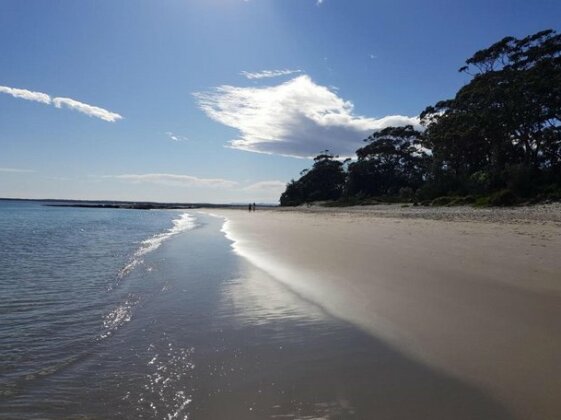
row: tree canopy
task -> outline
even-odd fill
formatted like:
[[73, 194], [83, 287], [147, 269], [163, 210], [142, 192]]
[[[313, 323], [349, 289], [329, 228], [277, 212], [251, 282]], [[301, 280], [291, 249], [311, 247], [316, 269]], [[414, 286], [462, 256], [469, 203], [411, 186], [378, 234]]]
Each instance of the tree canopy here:
[[356, 151], [357, 161], [350, 164], [348, 170], [347, 193], [352, 195], [375, 196], [394, 195], [404, 188], [416, 189], [422, 185], [426, 174], [426, 166], [427, 156], [421, 145], [422, 134], [409, 125], [404, 127], [389, 127], [373, 134], [363, 141], [369, 143]]
[[[560, 189], [561, 183], [561, 35], [552, 30], [545, 30], [521, 39], [507, 37], [469, 57], [460, 71], [472, 76], [471, 80], [457, 92], [454, 98], [440, 101], [426, 108], [420, 116], [424, 129], [421, 133], [410, 127], [389, 127], [374, 133], [365, 140], [367, 144], [356, 151], [356, 158], [347, 166], [325, 152], [317, 157], [313, 168], [298, 180], [290, 183], [281, 201], [281, 205], [295, 205], [303, 202], [354, 197], [372, 197], [397, 196], [404, 191], [412, 191], [417, 198], [434, 198], [440, 195], [483, 195], [507, 189], [517, 196], [524, 197], [535, 195], [545, 190]], [[300, 197], [295, 200], [286, 197]]]
[[344, 169], [344, 162], [339, 161], [337, 156], [331, 155], [327, 149], [314, 158], [314, 163], [311, 169], [302, 171], [300, 179], [296, 181], [292, 180], [287, 186], [286, 191], [282, 194], [280, 199], [281, 205], [285, 206], [298, 205], [306, 202], [336, 200], [340, 198], [343, 192], [346, 177]]

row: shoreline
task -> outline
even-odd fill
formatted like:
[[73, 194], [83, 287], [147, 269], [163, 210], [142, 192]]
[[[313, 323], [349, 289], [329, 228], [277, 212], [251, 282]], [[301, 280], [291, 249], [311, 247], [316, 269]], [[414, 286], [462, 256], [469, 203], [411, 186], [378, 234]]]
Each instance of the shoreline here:
[[482, 209], [432, 208], [427, 209], [386, 207], [332, 209], [319, 207], [260, 211], [252, 214], [241, 211], [212, 209], [213, 213], [228, 219], [223, 228], [236, 252], [305, 298], [318, 304], [334, 315], [356, 325], [418, 360], [479, 387], [506, 405], [520, 418], [552, 418], [561, 408], [555, 394], [561, 386], [561, 340], [557, 333], [561, 309], [561, 263], [558, 257], [561, 251], [561, 218], [556, 204], [532, 209], [495, 209], [482, 213]]
[[[339, 214], [352, 214], [357, 216], [451, 221], [480, 222], [507, 223], [524, 223], [549, 222], [561, 225], [561, 202], [501, 207], [445, 206], [415, 206], [410, 203], [378, 204], [374, 205], [335, 206], [327, 207], [316, 204], [304, 205], [293, 207], [282, 207], [278, 205], [258, 203], [256, 208], [260, 211], [269, 211], [299, 213], [307, 213], [332, 215]], [[157, 210], [206, 210], [211, 209], [222, 210], [247, 210], [247, 204], [186, 203], [137, 201], [50, 199], [38, 199], [4, 198], [0, 197], [0, 202], [32, 202], [39, 203], [47, 207], [70, 207], [83, 208]]]

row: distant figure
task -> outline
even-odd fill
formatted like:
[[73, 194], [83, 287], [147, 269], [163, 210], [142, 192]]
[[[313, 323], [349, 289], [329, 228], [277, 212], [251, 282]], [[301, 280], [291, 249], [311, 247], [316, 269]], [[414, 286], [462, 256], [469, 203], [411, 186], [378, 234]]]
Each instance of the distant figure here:
[[252, 209], [255, 213], [256, 208], [256, 204], [254, 203], [253, 202]]
[[248, 206], [248, 211], [251, 212], [252, 210], [252, 206], [251, 202]]

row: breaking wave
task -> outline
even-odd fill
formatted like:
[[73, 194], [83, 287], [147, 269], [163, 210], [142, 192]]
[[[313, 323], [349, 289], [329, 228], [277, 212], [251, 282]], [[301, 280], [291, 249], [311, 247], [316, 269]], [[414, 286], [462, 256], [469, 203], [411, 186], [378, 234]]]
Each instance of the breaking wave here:
[[[144, 263], [144, 256], [160, 247], [164, 241], [175, 235], [192, 229], [196, 227], [196, 218], [187, 213], [179, 215], [179, 218], [172, 220], [173, 226], [162, 233], [157, 234], [141, 242], [139, 247], [134, 253], [127, 264], [118, 272], [116, 282], [109, 287], [108, 292], [117, 287], [121, 280], [125, 277], [138, 266]], [[111, 310], [103, 318], [103, 330], [97, 339], [105, 339], [117, 331], [120, 327], [129, 322], [132, 318], [134, 308], [141, 300], [140, 296], [129, 294], [126, 299]]]
[[170, 229], [165, 232], [152, 236], [152, 237], [141, 242], [141, 246], [137, 249], [128, 264], [119, 271], [118, 275], [118, 279], [121, 279], [127, 275], [139, 265], [143, 263], [143, 256], [155, 250], [160, 247], [162, 243], [171, 237], [185, 231], [190, 230], [196, 227], [196, 218], [187, 213], [183, 213], [179, 218], [172, 221], [173, 225]]

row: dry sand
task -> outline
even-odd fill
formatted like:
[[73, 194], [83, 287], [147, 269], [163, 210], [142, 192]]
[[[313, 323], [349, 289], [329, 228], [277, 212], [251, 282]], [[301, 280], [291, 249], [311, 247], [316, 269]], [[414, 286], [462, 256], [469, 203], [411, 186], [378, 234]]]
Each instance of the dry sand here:
[[403, 208], [392, 206], [370, 208], [334, 209], [311, 208], [287, 211], [271, 210], [252, 213], [238, 210], [211, 210], [216, 214], [227, 217], [225, 229], [237, 252], [305, 298], [318, 304], [334, 315], [351, 322], [425, 364], [476, 386], [501, 403], [520, 419], [561, 419], [561, 206], [552, 205], [514, 210], [433, 209]]

